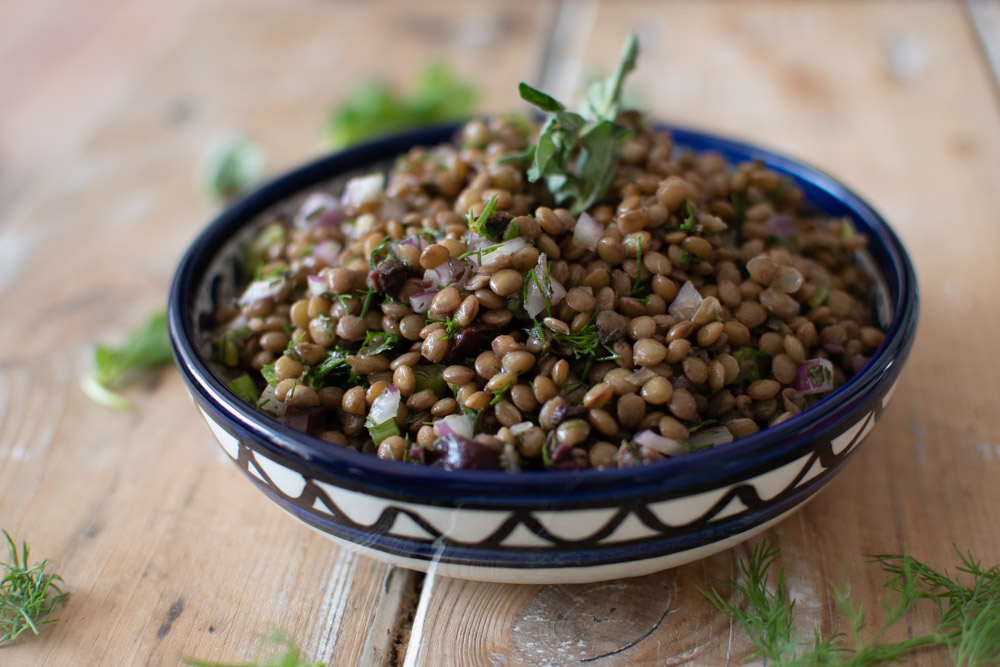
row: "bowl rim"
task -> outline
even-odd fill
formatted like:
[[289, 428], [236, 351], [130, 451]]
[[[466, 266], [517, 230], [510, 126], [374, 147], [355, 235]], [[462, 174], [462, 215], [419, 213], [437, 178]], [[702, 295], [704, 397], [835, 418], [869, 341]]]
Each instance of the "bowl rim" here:
[[274, 204], [344, 173], [369, 166], [418, 145], [431, 145], [449, 140], [461, 124], [425, 127], [383, 138], [319, 158], [281, 174], [221, 212], [200, 232], [185, 252], [174, 275], [168, 299], [168, 328], [175, 359], [196, 399], [254, 438], [255, 443], [279, 458], [298, 462], [299, 467], [347, 482], [348, 486], [394, 495], [415, 492], [424, 496], [459, 497], [487, 502], [522, 497], [574, 498], [584, 502], [587, 493], [606, 493], [613, 488], [630, 494], [668, 483], [717, 486], [796, 458], [805, 446], [886, 391], [896, 377], [911, 348], [918, 317], [918, 290], [914, 268], [898, 236], [878, 212], [846, 185], [807, 163], [750, 143], [679, 125], [656, 123], [657, 129], [670, 131], [677, 147], [721, 152], [764, 161], [767, 166], [792, 178], [798, 185], [819, 191], [845, 207], [886, 257], [894, 273], [886, 274], [893, 314], [882, 343], [865, 366], [837, 390], [798, 416], [718, 448], [704, 449], [643, 466], [602, 470], [505, 472], [501, 471], [449, 470], [380, 459], [374, 455], [332, 445], [280, 423], [241, 400], [210, 369], [195, 346], [194, 297], [215, 254], [232, 235]]

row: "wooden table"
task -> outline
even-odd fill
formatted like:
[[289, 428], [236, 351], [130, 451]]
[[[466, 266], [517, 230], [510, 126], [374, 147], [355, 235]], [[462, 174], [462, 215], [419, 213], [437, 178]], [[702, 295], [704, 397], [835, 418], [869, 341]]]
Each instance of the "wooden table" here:
[[[405, 2], [233, 1], [17, 0], [0, 5], [0, 526], [55, 563], [72, 595], [55, 625], [0, 652], [0, 665], [177, 665], [182, 655], [235, 662], [248, 660], [269, 628], [285, 628], [316, 659], [341, 664], [739, 664], [748, 641], [696, 591], [732, 574], [747, 545], [682, 568], [636, 579], [577, 586], [512, 586], [427, 577], [350, 554], [291, 520], [253, 488], [221, 454], [174, 371], [165, 372], [133, 389], [134, 411], [116, 414], [89, 402], [76, 387], [95, 341], [117, 340], [162, 304], [178, 256], [214, 212], [192, 189], [192, 168], [209, 137], [228, 126], [242, 127], [267, 149], [272, 174], [320, 153], [323, 114], [371, 74], [404, 83], [430, 58], [441, 58], [479, 82], [485, 111], [509, 108], [521, 78], [569, 98], [591, 74], [609, 69], [628, 30], [638, 30], [644, 50], [631, 86], [654, 116], [753, 140], [805, 159], [846, 180], [889, 218], [911, 252], [921, 282], [922, 318], [914, 349], [890, 408], [855, 459], [818, 499], [777, 527], [802, 634], [843, 629], [826, 582], [849, 579], [854, 598], [876, 609], [884, 577], [863, 555], [905, 550], [938, 567], [954, 566], [953, 542], [991, 563], [1000, 562], [1000, 367], [992, 336], [1000, 329], [996, 292], [1000, 277], [1000, 97], [990, 58], [1000, 54], [1000, 6], [997, 2], [851, 3], [483, 2]], [[948, 664], [947, 654], [931, 652], [914, 659], [916, 665]]]

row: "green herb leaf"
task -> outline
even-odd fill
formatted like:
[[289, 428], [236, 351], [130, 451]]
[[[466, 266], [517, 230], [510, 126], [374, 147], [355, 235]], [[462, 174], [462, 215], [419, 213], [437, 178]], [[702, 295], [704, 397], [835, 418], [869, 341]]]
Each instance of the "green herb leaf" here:
[[464, 118], [474, 111], [477, 95], [475, 87], [462, 81], [443, 63], [433, 63], [423, 70], [410, 96], [402, 96], [380, 81], [371, 81], [352, 93], [344, 103], [330, 114], [325, 132], [332, 148], [344, 147], [374, 137], [403, 129]]
[[[264, 648], [258, 652], [252, 663], [223, 663], [184, 658], [184, 663], [190, 667], [325, 667], [326, 663], [319, 661], [309, 661], [303, 654], [296, 641], [288, 634], [278, 630], [274, 630], [263, 640]], [[274, 648], [268, 650], [268, 645]]]
[[9, 556], [9, 562], [0, 564], [0, 570], [4, 575], [0, 582], [0, 646], [15, 640], [27, 629], [38, 635], [40, 625], [52, 623], [59, 619], [48, 618], [57, 604], [64, 604], [68, 594], [63, 592], [59, 585], [64, 582], [60, 575], [45, 572], [50, 561], [44, 560], [29, 567], [29, 547], [24, 541], [19, 552], [11, 536], [4, 530]]
[[[493, 195], [489, 201], [484, 207], [480, 215], [476, 218], [471, 208], [467, 214], [468, 226], [469, 230], [481, 236], [488, 238], [493, 241], [497, 241], [501, 240], [504, 229], [498, 229], [494, 219], [494, 213], [498, 199], [498, 195]], [[502, 227], [507, 227], [505, 222]]]
[[399, 343], [399, 336], [390, 332], [378, 331], [374, 331], [368, 330], [358, 354], [366, 356], [372, 356], [390, 351]]
[[386, 421], [376, 424], [369, 418], [366, 422], [366, 426], [375, 445], [379, 445], [384, 440], [392, 436], [400, 435], [400, 431], [395, 419], [387, 419]]
[[263, 174], [266, 161], [265, 152], [241, 131], [228, 131], [213, 138], [209, 143], [199, 163], [196, 175], [199, 190], [208, 198], [217, 202], [223, 202], [239, 196], [259, 183]]
[[698, 224], [697, 217], [697, 212], [696, 210], [689, 200], [685, 200], [685, 205], [687, 216], [686, 220], [680, 225], [679, 229], [685, 231], [692, 231], [696, 230]]
[[138, 373], [171, 362], [173, 358], [166, 323], [166, 313], [160, 312], [150, 317], [141, 327], [131, 333], [124, 344], [118, 347], [99, 345], [95, 346], [95, 374], [84, 378], [81, 382], [81, 388], [86, 395], [100, 404], [117, 409], [129, 409], [130, 403], [126, 398], [115, 391]]
[[596, 81], [589, 86], [585, 98], [591, 114], [595, 118], [609, 118], [614, 119], [618, 113], [624, 79], [629, 73], [635, 69], [638, 55], [638, 37], [633, 33], [628, 36], [625, 43], [615, 71], [611, 76], [602, 81]]
[[770, 358], [767, 353], [755, 348], [745, 347], [740, 347], [733, 351], [732, 355], [736, 360], [740, 367], [740, 371], [737, 382], [749, 384], [762, 378], [766, 378], [770, 370]]
[[559, 205], [572, 200], [571, 211], [576, 215], [589, 208], [601, 199], [614, 177], [618, 149], [632, 134], [632, 130], [616, 121], [619, 112], [623, 78], [634, 68], [638, 49], [635, 34], [628, 38], [616, 71], [609, 78], [591, 85], [586, 95], [587, 117], [566, 111], [564, 106], [549, 95], [523, 83], [519, 87], [522, 99], [551, 114], [542, 128], [535, 145], [513, 159], [532, 159], [527, 175], [533, 183], [543, 179]]
[[260, 371], [266, 382], [272, 387], [276, 387], [280, 381], [276, 373], [275, 364], [271, 363], [272, 364], [266, 364], [261, 367]]
[[519, 94], [523, 100], [544, 111], [551, 112], [565, 111], [565, 106], [549, 95], [533, 87], [526, 83], [521, 82], [518, 87]]
[[244, 401], [252, 405], [256, 405], [260, 396], [260, 394], [253, 380], [248, 374], [243, 374], [227, 383], [227, 386]]
[[[845, 642], [843, 634], [805, 639], [794, 634], [794, 602], [788, 600], [784, 568], [778, 568], [775, 585], [771, 586], [771, 572], [780, 556], [775, 537], [756, 546], [749, 561], [739, 563], [740, 577], [727, 585], [745, 598], [746, 605], [736, 605], [720, 595], [717, 590], [701, 591], [718, 609], [738, 622], [747, 634], [756, 651], [748, 657], [763, 657], [778, 665], [886, 665], [896, 663], [925, 647], [947, 647], [956, 665], [984, 665], [1000, 663], [1000, 564], [986, 569], [970, 555], [956, 550], [962, 562], [957, 571], [973, 579], [970, 586], [945, 573], [939, 572], [909, 555], [880, 555], [873, 558], [890, 577], [885, 587], [894, 595], [884, 601], [885, 623], [869, 633], [865, 607], [850, 601], [849, 586], [832, 587], [836, 604], [849, 623], [853, 641]], [[922, 601], [930, 602], [938, 615], [936, 626], [926, 632], [895, 643], [883, 639], [889, 630], [904, 619], [913, 619], [913, 610]]]

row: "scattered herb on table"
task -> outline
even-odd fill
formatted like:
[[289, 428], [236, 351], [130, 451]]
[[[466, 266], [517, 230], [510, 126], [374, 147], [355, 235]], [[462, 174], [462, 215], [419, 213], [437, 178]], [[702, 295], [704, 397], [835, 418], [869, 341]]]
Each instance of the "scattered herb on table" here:
[[88, 397], [106, 407], [125, 411], [131, 407], [130, 401], [117, 391], [139, 372], [172, 362], [172, 354], [166, 324], [166, 315], [162, 311], [153, 315], [140, 327], [131, 333], [125, 343], [118, 347], [99, 345], [95, 346], [95, 374], [82, 378], [81, 388]]
[[[883, 602], [887, 621], [872, 633], [865, 633], [868, 622], [863, 604], [855, 604], [850, 600], [848, 586], [833, 587], [837, 606], [850, 624], [852, 641], [845, 643], [846, 635], [839, 633], [826, 637], [803, 638], [794, 633], [794, 601], [789, 601], [784, 567], [775, 568], [781, 554], [775, 538], [757, 544], [748, 561], [739, 561], [739, 577], [727, 583], [730, 588], [742, 594], [746, 605], [739, 606], [727, 600], [716, 589], [703, 593], [718, 609], [737, 621], [747, 634], [756, 651], [746, 658], [765, 658], [777, 665], [837, 665], [842, 666], [885, 665], [900, 661], [925, 647], [946, 647], [957, 666], [1000, 665], [1000, 565], [985, 568], [969, 554], [956, 550], [961, 562], [956, 571], [972, 579], [970, 585], [963, 584], [954, 576], [935, 570], [909, 555], [878, 555], [871, 558], [890, 576], [885, 585], [892, 596]], [[932, 631], [895, 642], [884, 640], [887, 631], [909, 615], [922, 600], [937, 608], [938, 620]]]
[[23, 541], [20, 553], [11, 537], [4, 529], [10, 559], [10, 563], [0, 563], [3, 575], [0, 581], [0, 646], [13, 641], [27, 629], [38, 635], [40, 625], [52, 623], [59, 619], [48, 618], [56, 605], [64, 603], [69, 594], [61, 590], [62, 577], [45, 571], [49, 564], [46, 559], [29, 567], [29, 546]]
[[632, 135], [632, 129], [616, 121], [620, 110], [623, 79], [635, 68], [638, 51], [637, 37], [633, 34], [627, 40], [615, 72], [606, 79], [597, 81], [588, 86], [585, 96], [585, 111], [581, 114], [567, 111], [565, 106], [549, 95], [523, 82], [518, 86], [522, 99], [549, 114], [535, 144], [522, 153], [507, 159], [531, 162], [527, 175], [532, 182], [543, 180], [559, 205], [572, 200], [571, 213], [578, 215], [600, 200], [614, 177], [617, 151]]
[[394, 131], [464, 118], [474, 111], [477, 95], [475, 87], [460, 80], [444, 64], [436, 63], [425, 68], [420, 75], [410, 95], [403, 96], [381, 81], [370, 81], [351, 94], [344, 103], [329, 115], [326, 132], [331, 147], [339, 148]]
[[260, 147], [242, 132], [231, 130], [222, 133], [210, 140], [202, 156], [196, 171], [197, 188], [209, 199], [216, 202], [224, 202], [243, 194], [261, 181], [266, 161], [265, 153]]
[[255, 657], [253, 663], [222, 663], [185, 658], [183, 662], [191, 667], [325, 667], [325, 663], [320, 661], [309, 661], [303, 654], [296, 641], [288, 634], [278, 630], [273, 630], [264, 640], [265, 649], [268, 645], [273, 645], [273, 650], [262, 649]]

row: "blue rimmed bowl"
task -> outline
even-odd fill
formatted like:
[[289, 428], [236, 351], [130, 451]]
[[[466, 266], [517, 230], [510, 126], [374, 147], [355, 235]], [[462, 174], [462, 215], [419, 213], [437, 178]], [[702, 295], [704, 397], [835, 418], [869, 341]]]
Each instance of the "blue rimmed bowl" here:
[[834, 216], [847, 216], [870, 240], [866, 251], [857, 253], [856, 262], [875, 279], [874, 315], [887, 332], [883, 342], [864, 369], [822, 401], [786, 422], [729, 444], [640, 467], [600, 471], [522, 472], [451, 471], [390, 461], [336, 446], [287, 427], [240, 400], [211, 369], [206, 352], [216, 304], [235, 291], [237, 248], [262, 221], [262, 214], [291, 208], [310, 190], [380, 166], [411, 147], [448, 142], [457, 128], [451, 125], [394, 136], [317, 160], [269, 183], [217, 217], [196, 239], [179, 264], [169, 297], [168, 320], [174, 354], [195, 403], [228, 456], [266, 496], [291, 515], [347, 547], [400, 566], [469, 579], [529, 583], [589, 582], [650, 573], [699, 559], [750, 538], [796, 510], [832, 479], [875, 425], [889, 401], [914, 337], [919, 300], [913, 268], [898, 238], [878, 213], [841, 183], [801, 162], [743, 143], [668, 125], [677, 146], [719, 152], [733, 162], [759, 160], [793, 180], [815, 206]]

